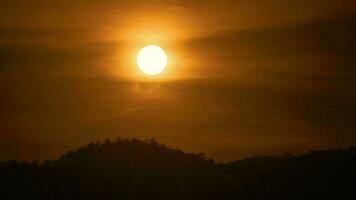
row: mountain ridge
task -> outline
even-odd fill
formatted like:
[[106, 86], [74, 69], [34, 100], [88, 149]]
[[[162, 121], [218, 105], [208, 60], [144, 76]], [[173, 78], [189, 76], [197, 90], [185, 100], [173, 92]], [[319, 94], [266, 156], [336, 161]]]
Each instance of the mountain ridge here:
[[65, 153], [57, 160], [39, 162], [20, 162], [16, 161], [0, 162], [0, 194], [8, 199], [150, 199], [230, 199], [234, 198], [247, 199], [356, 199], [356, 146], [348, 149], [332, 149], [321, 151], [313, 151], [297, 156], [286, 154], [282, 156], [256, 156], [236, 161], [225, 163], [219, 163], [207, 158], [202, 154], [185, 153], [181, 150], [168, 147], [153, 140], [145, 141], [134, 139], [118, 139], [114, 141], [107, 140], [102, 143], [91, 143], [76, 150]]

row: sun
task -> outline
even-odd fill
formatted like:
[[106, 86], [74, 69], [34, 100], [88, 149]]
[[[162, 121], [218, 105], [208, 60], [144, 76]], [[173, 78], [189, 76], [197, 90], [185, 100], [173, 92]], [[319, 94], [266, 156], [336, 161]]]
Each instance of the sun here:
[[164, 50], [158, 46], [154, 45], [148, 45], [150, 46], [146, 46], [140, 50], [137, 56], [137, 64], [140, 70], [147, 75], [153, 76], [156, 75], [160, 74], [166, 68], [168, 61], [167, 56]]

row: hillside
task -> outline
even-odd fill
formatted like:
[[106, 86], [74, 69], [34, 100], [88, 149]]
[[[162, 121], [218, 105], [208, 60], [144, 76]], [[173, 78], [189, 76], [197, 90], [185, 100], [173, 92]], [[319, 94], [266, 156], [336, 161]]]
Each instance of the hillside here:
[[356, 148], [315, 151], [299, 156], [286, 155], [279, 157], [257, 156], [242, 160], [228, 163], [216, 163], [202, 155], [184, 153], [180, 150], [169, 148], [154, 141], [141, 141], [134, 139], [118, 139], [113, 142], [108, 140], [103, 143], [91, 143], [77, 150], [66, 153], [57, 160], [40, 163], [32, 162], [33, 163], [12, 161], [0, 163], [0, 178], [1, 182], [0, 193], [4, 199], [356, 199]]

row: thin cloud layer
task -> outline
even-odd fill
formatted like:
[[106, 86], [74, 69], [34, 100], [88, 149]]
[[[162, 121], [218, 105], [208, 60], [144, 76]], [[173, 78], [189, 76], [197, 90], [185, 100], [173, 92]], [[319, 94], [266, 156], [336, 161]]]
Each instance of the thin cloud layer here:
[[[326, 5], [319, 1], [294, 1], [287, 4], [277, 1], [252, 1], [248, 3], [240, 1], [213, 1], [209, 4], [198, 1], [154, 1], [150, 4], [119, 1], [104, 1], [96, 3], [62, 1], [55, 5], [45, 1], [26, 2], [2, 1], [0, 5], [2, 15], [0, 19], [0, 148], [0, 159], [36, 159], [53, 158], [67, 150], [80, 146], [88, 142], [121, 136], [144, 138], [155, 138], [161, 142], [190, 151], [203, 152], [219, 160], [231, 160], [255, 154], [277, 154], [287, 152], [303, 152], [310, 149], [352, 145], [355, 141], [356, 92], [354, 87], [356, 81], [355, 54], [356, 16], [351, 12], [354, 8], [351, 1], [332, 2]], [[167, 35], [174, 32], [181, 36], [163, 43], [177, 63], [171, 64], [166, 81], [141, 82], [129, 73], [136, 67], [130, 62], [136, 39], [124, 37], [127, 30], [135, 29], [139, 21], [147, 32], [163, 31]], [[163, 10], [152, 17], [152, 21], [144, 20], [142, 13], [157, 11], [156, 7]], [[299, 9], [305, 10], [304, 14], [300, 15]], [[155, 21], [163, 27], [153, 25]]]

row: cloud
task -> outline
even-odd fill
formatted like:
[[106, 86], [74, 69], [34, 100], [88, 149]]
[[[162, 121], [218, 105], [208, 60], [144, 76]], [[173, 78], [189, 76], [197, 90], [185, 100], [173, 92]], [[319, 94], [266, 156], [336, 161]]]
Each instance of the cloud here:
[[[29, 159], [53, 156], [88, 142], [121, 135], [133, 137], [156, 138], [160, 141], [191, 151], [204, 152], [221, 160], [234, 159], [257, 153], [300, 152], [308, 149], [351, 144], [355, 137], [355, 106], [356, 96], [354, 86], [356, 78], [355, 63], [355, 16], [350, 15], [302, 23], [245, 29], [235, 25], [221, 32], [210, 31], [183, 41], [177, 41], [176, 48], [186, 53], [181, 67], [186, 69], [186, 79], [154, 83], [137, 82], [124, 76], [113, 77], [110, 73], [116, 56], [123, 60], [125, 42], [111, 41], [96, 34], [100, 27], [96, 21], [90, 22], [89, 13], [93, 17], [104, 16], [100, 14], [92, 15], [92, 10], [96, 8], [95, 3], [83, 6], [83, 11], [78, 11], [81, 3], [74, 3], [73, 9], [61, 14], [67, 17], [54, 19], [60, 10], [45, 9], [44, 13], [55, 12], [42, 22], [38, 20], [35, 7], [44, 8], [41, 1], [37, 1], [26, 12], [26, 6], [19, 5], [22, 13], [4, 15], [8, 22], [21, 24], [17, 26], [2, 26], [0, 33], [0, 100], [0, 133], [5, 136], [0, 142], [10, 144], [11, 151], [0, 156]], [[79, 22], [95, 28], [87, 29], [79, 26], [75, 29], [61, 27], [75, 17], [72, 26]], [[23, 26], [29, 22], [39, 23], [45, 27]], [[177, 9], [185, 6], [176, 2], [169, 5]], [[197, 3], [194, 8], [202, 6], [201, 10], [211, 9]], [[62, 4], [70, 7], [73, 4]], [[97, 20], [105, 21], [106, 17]]]
[[[306, 82], [313, 81], [309, 84], [315, 84], [315, 81], [321, 81], [339, 79], [342, 75], [352, 83], [355, 73], [355, 63], [354, 54], [356, 50], [354, 44], [356, 27], [355, 26], [356, 19], [355, 15], [342, 16], [332, 17], [306, 23], [286, 26], [276, 26], [256, 29], [240, 30], [226, 32], [204, 37], [188, 40], [182, 45], [189, 54], [187, 55], [188, 59], [194, 60], [192, 67], [192, 73], [197, 73], [209, 76], [215, 76], [246, 79], [253, 78], [257, 81], [263, 80], [271, 82], [295, 83], [302, 84]], [[209, 71], [212, 73], [204, 73], [204, 71]]]

